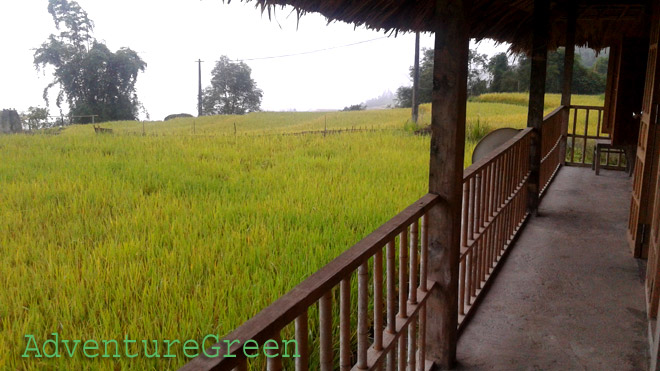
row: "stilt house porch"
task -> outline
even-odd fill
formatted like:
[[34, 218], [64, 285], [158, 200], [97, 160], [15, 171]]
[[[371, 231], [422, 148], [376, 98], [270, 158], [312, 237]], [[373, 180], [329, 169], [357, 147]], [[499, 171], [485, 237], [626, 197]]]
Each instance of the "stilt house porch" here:
[[[275, 351], [259, 360], [269, 369], [380, 370], [475, 368], [479, 369], [603, 367], [620, 369], [657, 368], [659, 329], [655, 327], [660, 291], [656, 285], [660, 255], [660, 197], [655, 197], [658, 180], [659, 145], [656, 136], [660, 83], [657, 72], [657, 50], [660, 28], [660, 2], [656, 0], [617, 1], [605, 0], [553, 0], [489, 1], [484, 0], [380, 1], [256, 0], [257, 6], [293, 5], [301, 14], [318, 11], [329, 18], [386, 30], [435, 32], [435, 43], [429, 183], [430, 192], [228, 335], [218, 345], [221, 356], [212, 358], [201, 355], [184, 366], [184, 370], [246, 370], [254, 360], [240, 348], [247, 341], [281, 343], [282, 333], [294, 335], [300, 355], [291, 361]], [[528, 127], [487, 156], [463, 171], [468, 44], [471, 37], [510, 42], [513, 50], [526, 52], [532, 56]], [[605, 107], [574, 106], [570, 103], [574, 45], [587, 45], [596, 49], [611, 47]], [[543, 117], [547, 51], [566, 46], [562, 106]], [[632, 179], [623, 171], [604, 170], [598, 177], [590, 169], [599, 142], [615, 149], [616, 155], [605, 154], [603, 167], [625, 169], [624, 161], [635, 166]], [[581, 333], [571, 316], [588, 306], [598, 309]], [[555, 331], [549, 331], [544, 321], [563, 317]], [[521, 334], [530, 331], [540, 334], [529, 346]], [[540, 317], [531, 303], [555, 311]], [[616, 339], [620, 352], [609, 351], [607, 339]], [[617, 289], [616, 301], [597, 301]], [[590, 344], [583, 341], [584, 332], [599, 337]], [[496, 343], [518, 348], [503, 352]], [[640, 281], [636, 258], [645, 272]], [[578, 244], [574, 225], [581, 225]], [[619, 327], [597, 325], [621, 322]], [[555, 267], [556, 274], [550, 274], [545, 267]]]

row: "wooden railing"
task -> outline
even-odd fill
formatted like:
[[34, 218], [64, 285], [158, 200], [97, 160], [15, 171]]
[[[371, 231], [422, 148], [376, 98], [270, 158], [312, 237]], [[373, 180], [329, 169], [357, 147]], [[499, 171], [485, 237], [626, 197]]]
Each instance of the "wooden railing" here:
[[[440, 202], [438, 195], [428, 194], [419, 200], [328, 264], [210, 348], [218, 357], [199, 356], [184, 366], [181, 370], [246, 370], [251, 362], [256, 366], [266, 364], [269, 370], [292, 369], [300, 370], [315, 369], [328, 370], [373, 369], [426, 370], [432, 366], [425, 356], [426, 333], [426, 300], [438, 284], [427, 278], [429, 249], [427, 228], [430, 209]], [[527, 218], [527, 187], [530, 175], [530, 149], [532, 129], [528, 128], [464, 171], [458, 306], [460, 330], [490, 281], [502, 258], [512, 244]], [[294, 333], [299, 357], [283, 359], [282, 354], [251, 358], [242, 347], [248, 339], [258, 343], [283, 344], [282, 335]], [[357, 317], [351, 300], [351, 291], [357, 299]], [[554, 144], [543, 153], [547, 155], [556, 151]], [[352, 288], [351, 279], [357, 275], [357, 289]], [[318, 313], [318, 317], [310, 321], [309, 313]], [[294, 322], [295, 331], [287, 331]], [[554, 127], [547, 132], [555, 133]]]
[[[426, 301], [435, 284], [427, 279], [428, 239], [427, 227], [427, 211], [440, 201], [438, 195], [428, 194], [422, 198], [315, 273], [212, 347], [220, 349], [218, 357], [199, 356], [184, 366], [181, 370], [246, 370], [249, 362], [265, 362], [257, 358], [248, 360], [242, 345], [250, 339], [262, 344], [269, 341], [281, 344], [281, 330], [290, 323], [295, 322], [295, 339], [299, 356], [284, 361], [294, 360], [295, 370], [317, 369], [336, 370], [335, 354], [337, 339], [339, 344], [338, 365], [340, 370], [371, 369], [382, 364], [397, 365], [399, 369], [424, 370], [431, 366], [425, 360]], [[353, 315], [354, 307], [351, 302], [351, 279], [357, 274], [357, 321]], [[283, 370], [283, 359], [281, 355], [265, 359], [269, 370]], [[310, 326], [308, 313], [318, 303], [319, 318]], [[339, 331], [338, 338], [334, 333], [337, 310]], [[312, 351], [309, 344], [318, 344], [319, 349]], [[357, 322], [356, 329], [350, 327], [352, 322]], [[370, 329], [373, 329], [373, 341], [370, 340]]]
[[539, 179], [540, 196], [544, 195], [546, 190], [554, 176], [559, 169], [561, 164], [561, 154], [560, 147], [562, 139], [562, 126], [563, 114], [568, 108], [561, 106], [544, 117], [541, 129], [541, 159]]
[[527, 217], [527, 183], [530, 175], [529, 152], [532, 129], [528, 128], [523, 130], [512, 139], [469, 167], [464, 172], [461, 236], [461, 251], [459, 275], [459, 328], [473, 309], [490, 277], [495, 270], [502, 256], [511, 244]]
[[[610, 140], [610, 134], [602, 132], [603, 116], [604, 108], [596, 106], [570, 105], [567, 139], [566, 164], [570, 166], [592, 166], [594, 160], [593, 155], [593, 151], [597, 140]], [[625, 170], [626, 166], [624, 162], [624, 152], [622, 150], [611, 156], [609, 152], [605, 155], [605, 164], [601, 168], [617, 170]]]

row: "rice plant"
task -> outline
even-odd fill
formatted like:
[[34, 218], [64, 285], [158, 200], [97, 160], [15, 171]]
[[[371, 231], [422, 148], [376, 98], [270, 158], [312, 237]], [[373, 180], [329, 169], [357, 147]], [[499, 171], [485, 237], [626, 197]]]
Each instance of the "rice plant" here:
[[[74, 126], [49, 134], [0, 136], [0, 287], [0, 369], [175, 369], [188, 361], [179, 347], [174, 358], [66, 358], [22, 358], [28, 333], [42, 344], [56, 332], [64, 339], [194, 339], [201, 342], [206, 334], [225, 335], [424, 194], [428, 183], [429, 137], [413, 135], [401, 129], [410, 112], [406, 108], [380, 111], [292, 113], [256, 113], [243, 116], [219, 116], [171, 120], [167, 122], [118, 122], [101, 124], [114, 130], [112, 135], [95, 135], [91, 126]], [[505, 104], [476, 102], [468, 104], [469, 139], [465, 147], [469, 159], [476, 139], [493, 127], [524, 127], [526, 109]], [[301, 131], [364, 127], [375, 131], [336, 135], [282, 135]], [[430, 113], [419, 117], [428, 124]]]

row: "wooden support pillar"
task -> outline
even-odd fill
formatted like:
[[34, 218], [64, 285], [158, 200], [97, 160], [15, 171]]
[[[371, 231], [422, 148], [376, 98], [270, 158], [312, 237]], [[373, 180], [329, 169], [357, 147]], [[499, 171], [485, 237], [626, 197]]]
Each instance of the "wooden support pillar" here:
[[570, 111], [569, 107], [571, 103], [572, 85], [575, 47], [575, 37], [577, 13], [575, 4], [568, 2], [567, 17], [566, 40], [562, 90], [561, 105], [565, 107], [562, 113], [562, 120], [560, 150], [560, 162], [562, 166], [565, 165], [566, 155], [566, 149], [569, 115]]
[[436, 0], [434, 25], [435, 39], [433, 82], [429, 184], [429, 192], [439, 195], [443, 201], [429, 211], [429, 259], [428, 274], [430, 279], [438, 282], [438, 289], [433, 292], [427, 302], [428, 319], [426, 328], [427, 334], [426, 351], [427, 359], [433, 361], [437, 368], [451, 368], [455, 365], [456, 353], [458, 310], [458, 276], [460, 248], [461, 209], [465, 136], [466, 101], [467, 97], [467, 70], [469, 39], [465, 0]]
[[528, 183], [528, 192], [529, 196], [528, 205], [528, 211], [536, 215], [538, 210], [540, 183], [541, 141], [541, 127], [543, 119], [544, 101], [547, 60], [547, 45], [549, 25], [549, 0], [534, 0], [533, 22], [532, 51], [528, 115], [527, 126], [534, 129], [531, 137], [530, 160], [530, 177]]
[[417, 124], [418, 120], [419, 100], [419, 53], [420, 35], [417, 31], [415, 39], [415, 52], [413, 74], [412, 102], [412, 106], [411, 119], [414, 124]]

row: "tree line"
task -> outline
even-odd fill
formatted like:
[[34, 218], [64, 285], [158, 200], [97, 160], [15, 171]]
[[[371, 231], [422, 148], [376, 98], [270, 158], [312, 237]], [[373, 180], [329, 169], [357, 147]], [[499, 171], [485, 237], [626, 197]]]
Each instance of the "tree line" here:
[[[468, 96], [476, 96], [491, 92], [528, 92], [531, 67], [531, 59], [524, 54], [518, 54], [510, 58], [503, 52], [490, 57], [471, 49], [468, 58], [468, 79], [467, 84]], [[574, 61], [573, 84], [572, 90], [574, 94], [602, 94], [605, 90], [609, 57], [605, 55], [598, 56], [590, 67], [586, 66], [580, 53], [576, 53]], [[546, 85], [546, 93], [561, 93], [565, 51], [563, 47], [548, 53]], [[431, 102], [433, 75], [433, 49], [423, 49], [420, 64], [420, 75], [418, 91], [420, 104]], [[395, 102], [398, 107], [412, 107], [412, 86], [402, 86], [397, 89]], [[411, 81], [414, 72], [411, 66], [410, 71]]]

